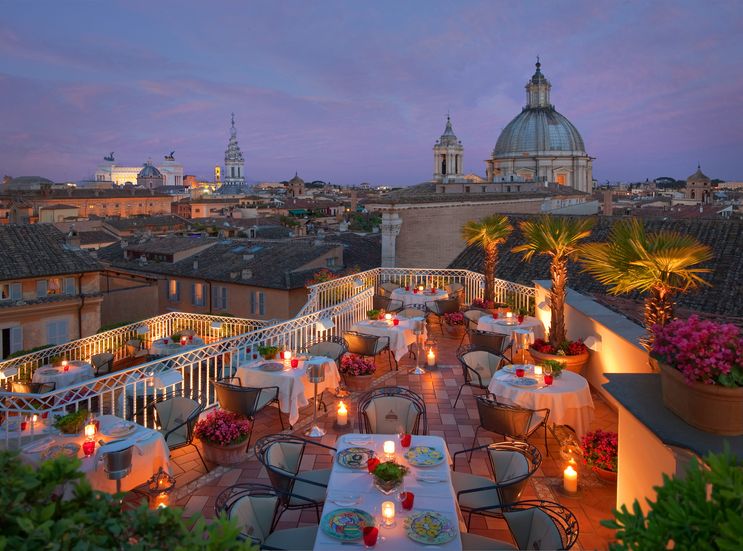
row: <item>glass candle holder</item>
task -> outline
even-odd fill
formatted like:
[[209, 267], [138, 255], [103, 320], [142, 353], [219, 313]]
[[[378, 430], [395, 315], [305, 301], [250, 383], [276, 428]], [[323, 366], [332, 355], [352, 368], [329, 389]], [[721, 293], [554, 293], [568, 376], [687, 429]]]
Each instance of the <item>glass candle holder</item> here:
[[388, 440], [383, 443], [383, 451], [387, 460], [393, 460], [395, 456], [395, 445], [394, 441]]
[[88, 440], [83, 443], [82, 447], [84, 455], [88, 457], [92, 456], [95, 451], [95, 441], [92, 440]]
[[384, 501], [381, 506], [382, 518], [382, 522], [383, 526], [387, 527], [391, 527], [395, 525], [395, 503], [391, 501]]

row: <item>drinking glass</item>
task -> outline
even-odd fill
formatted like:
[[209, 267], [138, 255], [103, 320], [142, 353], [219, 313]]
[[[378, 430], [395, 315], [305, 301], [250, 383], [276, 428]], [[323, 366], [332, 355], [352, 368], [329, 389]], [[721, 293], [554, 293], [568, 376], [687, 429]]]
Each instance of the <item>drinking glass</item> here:
[[515, 372], [516, 372], [517, 377], [521, 378], [524, 377], [525, 373], [525, 372], [524, 368], [516, 368]]
[[379, 533], [378, 527], [374, 526], [365, 526], [362, 531], [363, 535], [364, 546], [368, 549], [372, 548], [376, 545]]
[[546, 364], [543, 368], [544, 383], [549, 386], [553, 384], [554, 377], [553, 376], [553, 370], [551, 366], [547, 365]]

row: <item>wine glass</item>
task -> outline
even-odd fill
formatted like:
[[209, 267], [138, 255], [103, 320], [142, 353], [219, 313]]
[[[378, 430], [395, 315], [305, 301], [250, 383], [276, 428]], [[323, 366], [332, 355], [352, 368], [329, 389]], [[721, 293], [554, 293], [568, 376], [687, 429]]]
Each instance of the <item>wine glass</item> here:
[[552, 366], [548, 365], [544, 365], [546, 366], [543, 366], [543, 373], [544, 383], [549, 386], [553, 383], [553, 370]]

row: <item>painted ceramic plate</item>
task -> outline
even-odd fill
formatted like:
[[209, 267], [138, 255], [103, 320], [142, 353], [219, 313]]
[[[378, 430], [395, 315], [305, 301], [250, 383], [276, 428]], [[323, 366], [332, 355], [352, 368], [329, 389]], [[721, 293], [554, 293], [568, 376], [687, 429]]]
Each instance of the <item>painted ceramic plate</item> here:
[[271, 362], [267, 363], [263, 363], [260, 368], [264, 371], [273, 372], [277, 371], [281, 371], [284, 369], [284, 365], [282, 363], [276, 362]]
[[517, 368], [522, 368], [528, 373], [533, 373], [534, 365], [528, 364], [521, 364], [517, 365], [512, 364], [501, 367], [505, 373], [515, 374]]
[[530, 377], [526, 377], [518, 378], [518, 377], [509, 381], [509, 383], [515, 386], [522, 387], [530, 387], [538, 385], [538, 381], [535, 379]]
[[457, 528], [447, 517], [437, 512], [421, 512], [415, 513], [405, 520], [405, 525], [407, 536], [414, 541], [425, 544], [441, 545], [454, 539], [457, 535]]
[[373, 450], [363, 447], [350, 447], [340, 451], [337, 455], [337, 460], [339, 465], [352, 469], [366, 469], [368, 459], [372, 458], [375, 454]]
[[134, 423], [124, 422], [120, 422], [110, 427], [104, 428], [101, 429], [101, 433], [105, 436], [114, 437], [121, 437], [129, 434], [135, 430], [136, 426]]
[[340, 508], [327, 514], [322, 518], [321, 527], [323, 532], [332, 537], [342, 541], [353, 541], [361, 538], [364, 526], [374, 526], [374, 519], [370, 514], [362, 510], [354, 508]]
[[55, 445], [50, 447], [41, 453], [42, 458], [47, 459], [63, 456], [70, 457], [76, 457], [80, 449], [80, 445], [75, 443], [70, 443], [62, 445]]
[[421, 467], [434, 466], [439, 464], [444, 461], [444, 453], [440, 450], [436, 448], [425, 446], [413, 446], [404, 455], [405, 457], [411, 465]]

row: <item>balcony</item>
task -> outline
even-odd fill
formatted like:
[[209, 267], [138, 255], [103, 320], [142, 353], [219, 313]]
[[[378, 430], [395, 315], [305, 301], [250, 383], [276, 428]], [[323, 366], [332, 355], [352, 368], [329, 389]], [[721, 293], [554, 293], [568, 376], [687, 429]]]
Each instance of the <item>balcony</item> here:
[[[2, 393], [2, 413], [7, 417], [82, 409], [128, 417], [141, 399], [143, 385], [155, 386], [155, 394], [178, 390], [198, 393], [207, 409], [216, 405], [212, 379], [231, 374], [252, 348], [262, 343], [300, 350], [319, 337], [342, 334], [367, 315], [375, 290], [388, 280], [402, 285], [462, 283], [465, 303], [481, 295], [485, 277], [467, 270], [380, 268], [310, 286], [307, 303], [296, 318], [284, 321], [268, 322], [223, 317], [171, 313], [0, 363], [0, 371], [8, 381], [29, 378], [34, 370], [63, 354], [70, 360], [88, 360], [92, 355], [109, 350], [115, 354], [115, 371], [70, 387], [43, 394]], [[437, 324], [430, 324], [428, 332], [438, 340], [438, 367], [424, 375], [410, 375], [416, 361], [409, 356], [402, 359], [396, 372], [384, 355], [379, 356], [373, 386], [400, 386], [409, 388], [425, 398], [431, 434], [444, 437], [452, 453], [471, 446], [479, 418], [472, 391], [466, 386], [456, 409], [452, 404], [464, 377], [456, 355], [460, 339], [440, 334]], [[631, 324], [618, 330], [606, 321], [613, 314], [571, 293], [567, 317], [569, 337], [593, 335], [603, 345], [594, 352], [586, 373], [595, 407], [591, 429], [617, 431], [619, 404], [601, 388], [607, 372], [647, 372], [646, 359], [624, 330], [640, 330]], [[581, 496], [568, 498], [560, 492], [565, 464], [560, 431], [548, 435], [549, 457], [539, 432], [531, 440], [542, 452], [543, 462], [528, 484], [524, 497], [558, 501], [575, 513], [581, 526], [579, 544], [584, 548], [606, 548], [614, 533], [598, 524], [600, 520], [609, 518], [617, 502], [617, 486], [600, 481], [588, 468], [579, 468]], [[267, 475], [250, 450], [244, 462], [233, 467], [215, 467], [207, 475], [193, 447], [172, 451], [171, 462], [177, 483], [173, 498], [187, 516], [199, 513], [213, 517], [215, 497], [225, 488], [237, 482], [268, 482]], [[205, 345], [182, 353], [151, 360], [126, 358], [124, 343], [139, 336], [149, 342], [187, 328], [204, 337]], [[496, 300], [527, 308], [544, 321], [549, 316], [543, 305], [546, 290], [544, 281], [530, 287], [496, 280]], [[319, 423], [327, 432], [321, 443], [333, 446], [340, 432], [334, 427], [338, 400], [326, 392], [327, 413], [319, 412]], [[473, 517], [471, 531], [506, 541], [511, 540], [503, 520]], [[263, 412], [257, 417], [252, 440], [283, 431], [274, 412]], [[279, 528], [316, 523], [314, 512], [288, 512], [283, 515]], [[487, 476], [486, 458], [474, 456], [471, 466], [460, 460], [457, 469]], [[298, 423], [285, 431], [302, 436], [311, 421], [312, 407], [301, 409]], [[322, 468], [332, 466], [331, 455], [304, 456], [302, 468]], [[5, 425], [0, 427], [0, 437], [7, 448], [18, 448], [20, 441]], [[358, 392], [345, 399], [351, 420], [356, 427]], [[157, 378], [164, 368], [178, 374], [177, 382], [158, 386]], [[501, 439], [497, 435], [480, 430], [477, 443], [484, 444]], [[152, 428], [156, 421], [145, 412], [137, 421]], [[625, 487], [625, 498], [632, 497]]]

